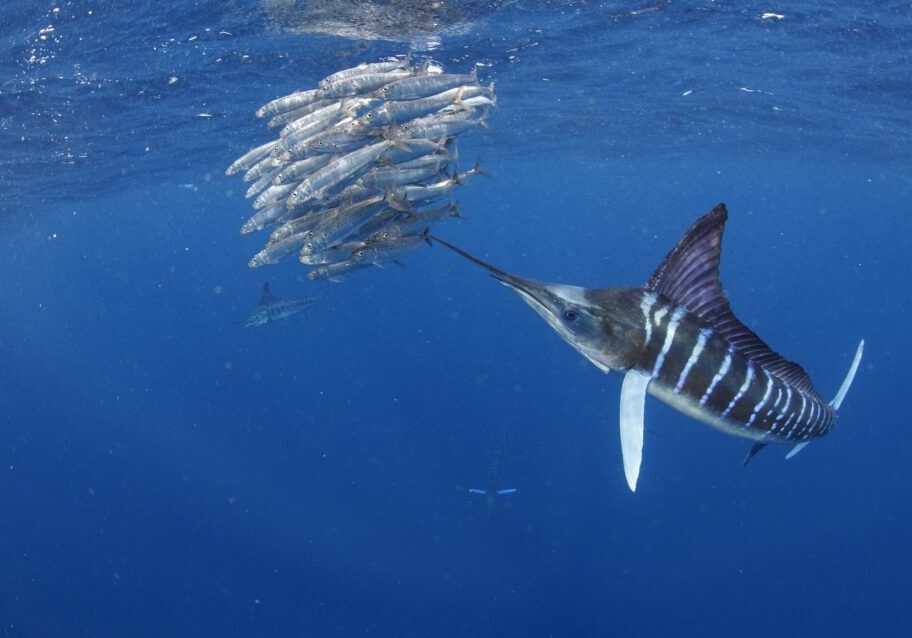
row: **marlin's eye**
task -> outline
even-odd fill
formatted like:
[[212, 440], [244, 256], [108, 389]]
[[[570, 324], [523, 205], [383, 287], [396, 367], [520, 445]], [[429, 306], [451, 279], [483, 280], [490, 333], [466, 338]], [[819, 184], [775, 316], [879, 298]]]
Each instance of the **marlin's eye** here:
[[569, 322], [573, 322], [577, 320], [579, 315], [577, 311], [571, 308], [569, 308], [563, 311], [563, 318]]

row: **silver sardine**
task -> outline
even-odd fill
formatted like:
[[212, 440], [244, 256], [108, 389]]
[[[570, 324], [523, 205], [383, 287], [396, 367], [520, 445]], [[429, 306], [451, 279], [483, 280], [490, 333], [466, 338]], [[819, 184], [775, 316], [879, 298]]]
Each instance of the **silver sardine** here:
[[312, 103], [320, 99], [321, 95], [319, 91], [315, 89], [306, 91], [298, 91], [271, 101], [259, 108], [256, 112], [257, 118], [263, 118], [277, 115], [294, 110]]

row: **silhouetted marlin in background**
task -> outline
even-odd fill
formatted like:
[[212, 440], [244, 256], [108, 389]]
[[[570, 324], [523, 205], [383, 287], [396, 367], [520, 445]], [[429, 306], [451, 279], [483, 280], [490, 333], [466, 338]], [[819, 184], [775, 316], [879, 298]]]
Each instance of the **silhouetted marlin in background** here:
[[287, 319], [298, 314], [306, 314], [306, 309], [322, 300], [322, 297], [305, 297], [283, 300], [271, 294], [268, 282], [263, 284], [259, 304], [244, 322], [245, 327], [261, 326], [271, 322]]
[[527, 280], [502, 271], [444, 241], [433, 239], [483, 267], [537, 311], [559, 335], [605, 373], [613, 369], [625, 372], [620, 401], [620, 434], [625, 474], [630, 490], [635, 491], [642, 457], [645, 395], [647, 391], [681, 412], [728, 433], [755, 441], [747, 460], [770, 442], [798, 443], [786, 458], [793, 456], [812, 439], [829, 433], [860, 363], [864, 342], [860, 342], [851, 366], [835, 398], [828, 403], [820, 397], [803, 368], [776, 353], [733, 315], [719, 279], [722, 234], [728, 213], [723, 203], [695, 222], [642, 288], [611, 288], [593, 289]]
[[469, 492], [473, 494], [486, 495], [487, 511], [487, 516], [489, 520], [495, 501], [498, 496], [508, 495], [517, 492], [516, 488], [504, 489], [499, 489], [499, 483], [500, 465], [505, 452], [506, 429], [503, 430], [503, 440], [494, 455], [489, 470], [489, 480], [487, 489], [482, 489], [470, 488]]

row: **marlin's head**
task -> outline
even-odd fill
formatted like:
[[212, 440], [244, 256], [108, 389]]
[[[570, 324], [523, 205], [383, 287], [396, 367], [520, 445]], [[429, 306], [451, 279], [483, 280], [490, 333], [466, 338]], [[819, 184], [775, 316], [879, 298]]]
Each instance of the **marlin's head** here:
[[439, 239], [434, 239], [486, 269], [495, 279], [515, 292], [547, 322], [563, 339], [604, 372], [614, 369], [627, 369], [633, 365], [644, 344], [645, 332], [640, 304], [641, 294], [640, 290], [623, 288], [607, 289], [594, 289], [530, 280], [503, 271]]
[[613, 369], [627, 369], [633, 365], [643, 345], [644, 333], [639, 306], [632, 301], [638, 291], [626, 289], [606, 289], [594, 290], [576, 286], [539, 282], [510, 275], [506, 276], [495, 274], [495, 278], [515, 292], [547, 322], [562, 338], [602, 371], [607, 372]]
[[268, 315], [265, 309], [257, 309], [250, 315], [244, 323], [244, 328], [252, 327], [256, 327], [264, 325], [269, 321]]

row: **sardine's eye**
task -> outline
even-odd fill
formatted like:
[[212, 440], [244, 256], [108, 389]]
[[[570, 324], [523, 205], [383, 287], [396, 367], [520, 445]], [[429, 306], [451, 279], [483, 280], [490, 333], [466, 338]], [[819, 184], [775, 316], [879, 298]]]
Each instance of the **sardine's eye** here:
[[579, 316], [578, 312], [572, 308], [568, 308], [563, 311], [563, 319], [569, 322], [573, 322], [577, 320]]

